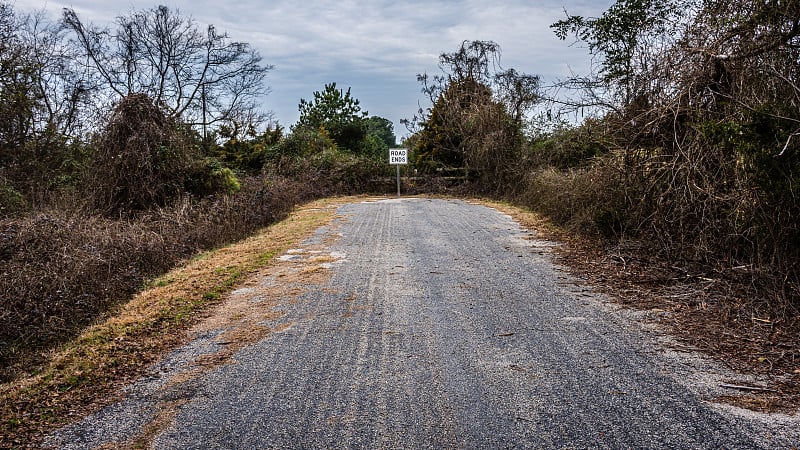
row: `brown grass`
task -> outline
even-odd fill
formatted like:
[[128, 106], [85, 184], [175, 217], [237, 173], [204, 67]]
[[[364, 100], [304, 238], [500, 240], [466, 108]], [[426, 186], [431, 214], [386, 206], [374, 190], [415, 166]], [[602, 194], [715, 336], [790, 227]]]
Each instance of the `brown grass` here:
[[[130, 217], [110, 218], [76, 207], [72, 201], [51, 205], [22, 217], [0, 220], [0, 323], [0, 382], [8, 381], [37, 365], [48, 350], [76, 336], [83, 329], [104, 317], [141, 288], [147, 280], [171, 269], [183, 259], [202, 251], [219, 247], [237, 241], [286, 216], [293, 206], [309, 199], [308, 188], [280, 178], [259, 176], [242, 179], [242, 190], [234, 195], [224, 195], [197, 200], [185, 197], [167, 207], [143, 212]], [[168, 284], [171, 280], [163, 278], [151, 283]]]
[[[321, 200], [296, 209], [289, 218], [242, 242], [200, 255], [182, 266], [153, 281], [151, 287], [138, 294], [112, 317], [102, 323], [88, 329], [79, 336], [52, 353], [39, 373], [0, 386], [0, 447], [22, 447], [32, 445], [48, 429], [67, 422], [112, 399], [117, 387], [138, 377], [158, 356], [186, 339], [186, 331], [207, 313], [209, 307], [219, 303], [221, 296], [242, 281], [243, 277], [271, 264], [274, 256], [295, 245], [319, 227], [331, 221], [334, 216], [335, 205], [342, 201]], [[244, 336], [232, 335], [232, 339]]]

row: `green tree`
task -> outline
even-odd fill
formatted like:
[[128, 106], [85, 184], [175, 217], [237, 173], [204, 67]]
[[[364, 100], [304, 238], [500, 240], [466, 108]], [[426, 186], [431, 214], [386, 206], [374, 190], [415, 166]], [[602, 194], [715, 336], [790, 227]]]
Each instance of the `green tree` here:
[[439, 61], [444, 74], [430, 77], [426, 74], [418, 75], [418, 79], [423, 85], [423, 92], [431, 97], [432, 107], [413, 120], [421, 127], [415, 140], [414, 162], [418, 169], [426, 171], [451, 168], [465, 168], [479, 178], [482, 185], [488, 189], [498, 188], [516, 172], [519, 165], [517, 155], [522, 149], [524, 115], [538, 99], [538, 77], [517, 72], [513, 69], [500, 70], [500, 46], [490, 41], [465, 41], [456, 52], [442, 54]]
[[221, 138], [225, 141], [221, 145], [211, 144], [206, 152], [210, 156], [217, 159], [230, 168], [241, 171], [256, 173], [261, 170], [265, 162], [269, 149], [279, 143], [283, 136], [283, 127], [275, 122], [267, 126], [260, 134], [253, 128], [248, 128], [244, 134], [224, 125], [219, 128], [215, 134], [217, 138]]
[[377, 116], [372, 116], [366, 119], [367, 135], [374, 136], [384, 143], [388, 149], [396, 146], [396, 137], [394, 133], [393, 124], [391, 121], [385, 118]]
[[325, 84], [324, 90], [314, 92], [314, 98], [310, 101], [301, 98], [299, 106], [300, 117], [296, 128], [305, 128], [313, 130], [326, 130], [335, 143], [341, 148], [358, 153], [367, 134], [365, 119], [368, 114], [366, 111], [362, 111], [358, 100], [351, 95], [350, 88], [346, 91], [337, 88], [336, 83]]

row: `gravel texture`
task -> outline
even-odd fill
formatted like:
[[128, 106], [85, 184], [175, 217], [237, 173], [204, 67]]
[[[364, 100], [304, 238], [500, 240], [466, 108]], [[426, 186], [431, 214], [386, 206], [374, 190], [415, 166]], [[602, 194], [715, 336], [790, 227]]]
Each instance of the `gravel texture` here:
[[[722, 393], [719, 383], [735, 381], [737, 377], [698, 355], [670, 349], [668, 336], [574, 280], [551, 261], [552, 243], [537, 239], [503, 214], [483, 206], [455, 200], [395, 199], [346, 205], [339, 210], [342, 218], [303, 244], [318, 250], [294, 249], [280, 264], [297, 264], [298, 259], [315, 257], [329, 277], [305, 283], [296, 280], [298, 295], [285, 295], [274, 309], [281, 315], [262, 324], [277, 331], [235, 353], [230, 361], [203, 372], [191, 372], [195, 359], [225, 345], [214, 341], [221, 331], [200, 335], [196, 341], [168, 356], [148, 378], [127, 389], [127, 399], [49, 437], [48, 444], [60, 448], [86, 448], [143, 441], [154, 448], [647, 448], [789, 448], [800, 443], [800, 421], [795, 417], [745, 412], [709, 401]], [[287, 290], [278, 276], [265, 277], [262, 287]], [[257, 295], [242, 288], [235, 295]]]

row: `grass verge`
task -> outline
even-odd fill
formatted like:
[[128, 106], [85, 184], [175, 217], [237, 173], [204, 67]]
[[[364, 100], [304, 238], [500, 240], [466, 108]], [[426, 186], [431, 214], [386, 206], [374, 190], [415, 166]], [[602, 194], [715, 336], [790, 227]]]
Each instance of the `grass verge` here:
[[47, 431], [69, 422], [114, 399], [119, 386], [135, 379], [157, 358], [186, 339], [185, 331], [199, 320], [210, 306], [214, 305], [245, 276], [271, 263], [273, 257], [294, 246], [334, 218], [336, 206], [353, 199], [317, 200], [298, 208], [286, 219], [241, 242], [199, 255], [184, 265], [150, 282], [147, 287], [105, 321], [89, 328], [49, 356], [46, 363], [34, 373], [0, 386], [0, 448], [23, 448], [36, 446]]

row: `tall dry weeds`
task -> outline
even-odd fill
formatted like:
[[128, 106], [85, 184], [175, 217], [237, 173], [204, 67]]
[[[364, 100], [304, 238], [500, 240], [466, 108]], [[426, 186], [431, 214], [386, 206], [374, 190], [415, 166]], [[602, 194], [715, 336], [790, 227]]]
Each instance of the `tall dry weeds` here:
[[221, 195], [200, 200], [184, 197], [167, 206], [124, 219], [111, 219], [99, 213], [76, 209], [51, 207], [17, 218], [0, 221], [0, 323], [0, 380], [12, 379], [19, 371], [30, 369], [46, 350], [72, 336], [110, 311], [143, 286], [146, 281], [160, 274], [201, 250], [217, 247], [240, 239], [284, 217], [294, 205], [309, 198], [313, 190], [301, 184], [277, 177], [254, 177], [243, 180], [241, 191], [234, 195]]

